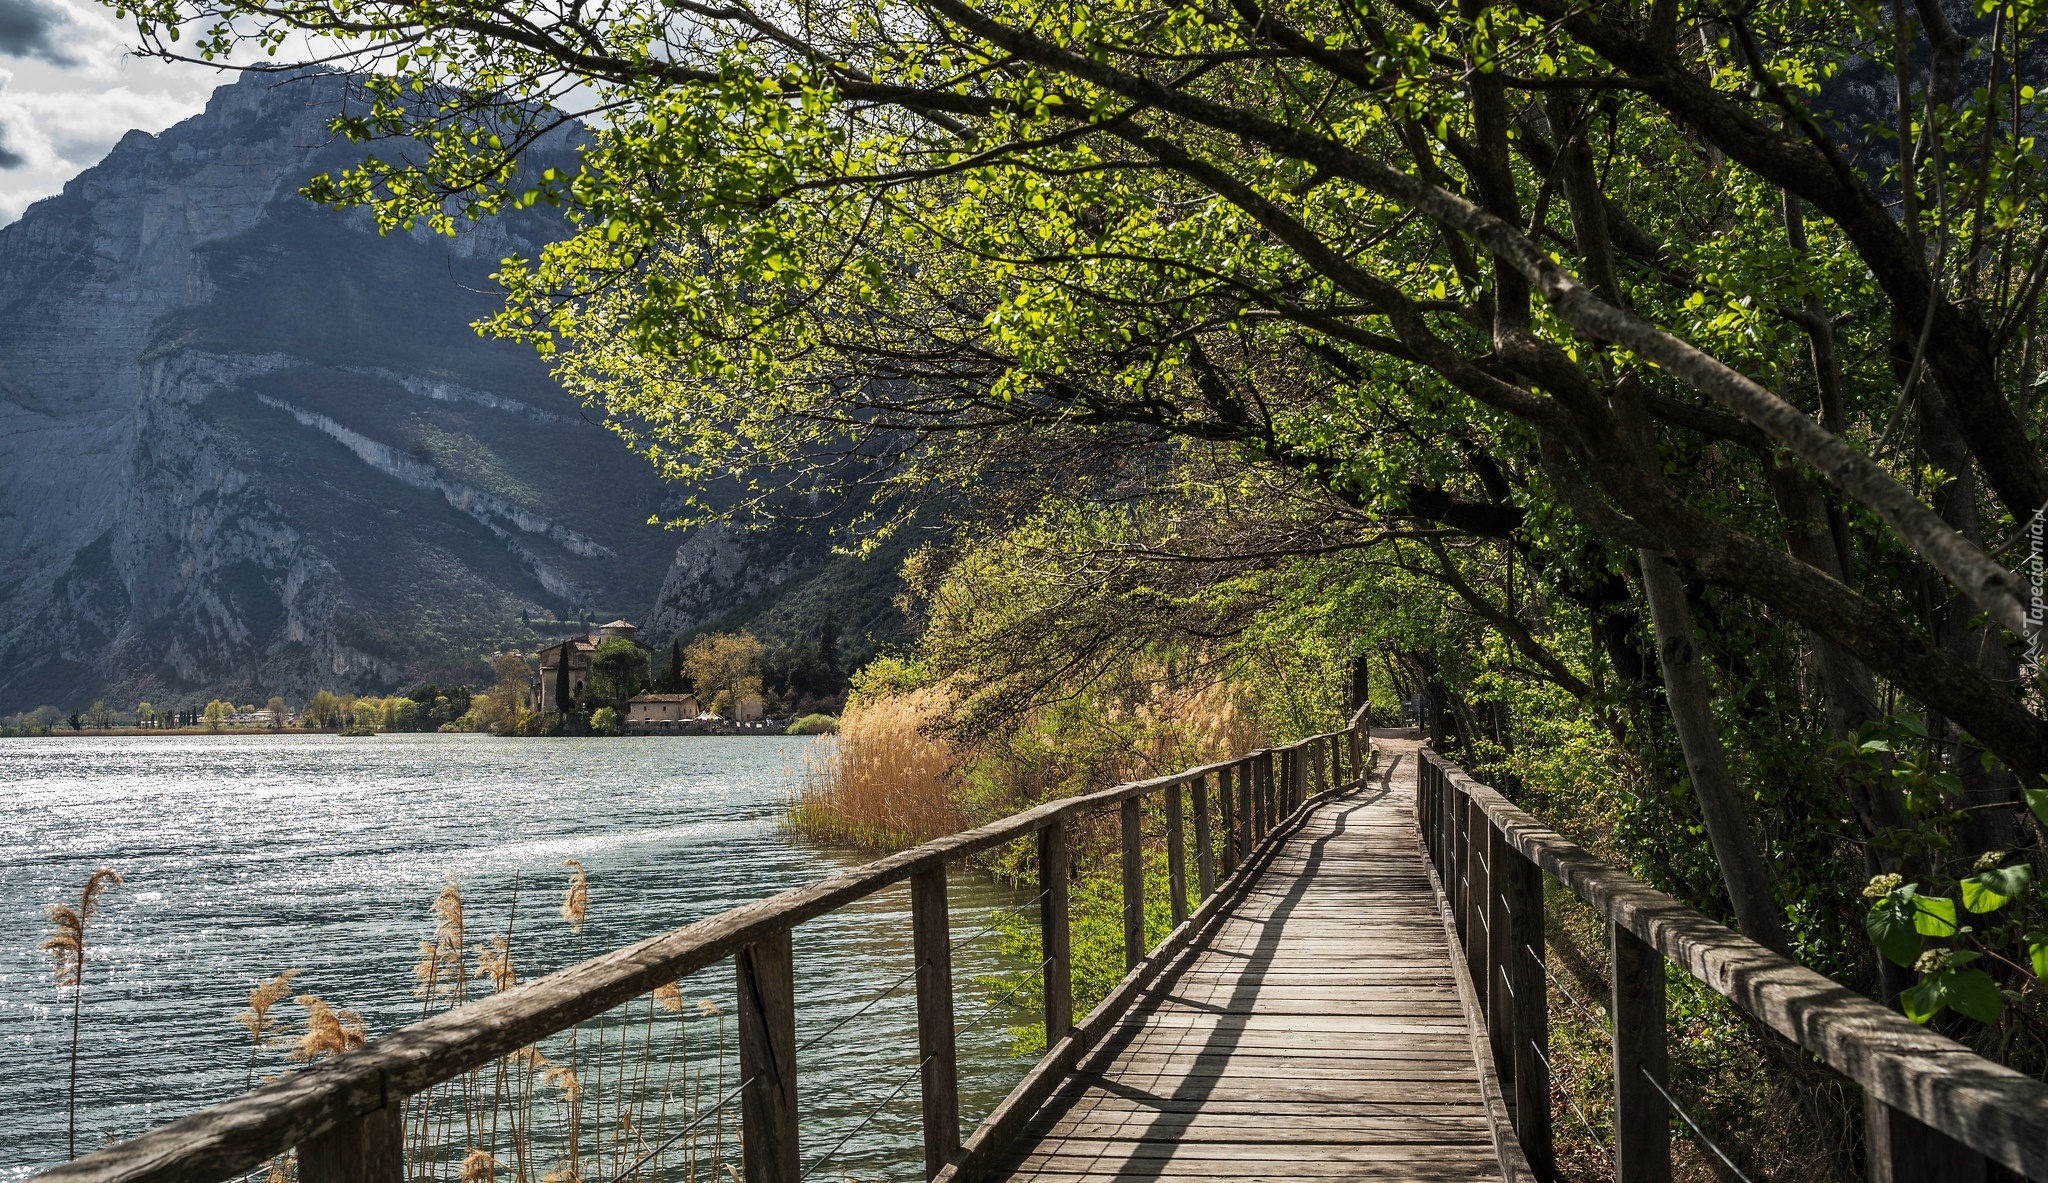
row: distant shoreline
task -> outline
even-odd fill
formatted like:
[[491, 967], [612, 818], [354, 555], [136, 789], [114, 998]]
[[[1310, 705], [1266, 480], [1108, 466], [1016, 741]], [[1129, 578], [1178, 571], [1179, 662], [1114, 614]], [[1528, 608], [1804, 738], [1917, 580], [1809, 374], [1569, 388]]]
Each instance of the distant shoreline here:
[[[0, 737], [11, 739], [78, 739], [108, 737], [149, 737], [156, 738], [254, 736], [343, 736], [342, 730], [335, 728], [304, 728], [295, 726], [277, 729], [262, 727], [185, 728], [167, 729], [125, 727], [91, 728], [75, 731], [65, 728], [37, 734], [24, 733]], [[706, 738], [741, 737], [779, 738], [814, 738], [810, 735], [790, 735], [783, 731], [767, 729], [735, 729], [728, 731], [692, 731], [654, 732], [641, 731], [605, 736], [508, 736], [491, 738], [522, 739], [584, 738], [618, 739], [659, 737]], [[384, 731], [372, 736], [355, 736], [347, 738], [371, 738], [388, 735], [489, 735], [485, 732]]]

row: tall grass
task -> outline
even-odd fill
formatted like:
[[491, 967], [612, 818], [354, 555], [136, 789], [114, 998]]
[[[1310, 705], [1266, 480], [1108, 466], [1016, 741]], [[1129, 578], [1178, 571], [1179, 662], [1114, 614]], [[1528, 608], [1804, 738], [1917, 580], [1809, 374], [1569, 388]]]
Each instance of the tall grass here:
[[969, 823], [956, 803], [955, 746], [927, 730], [947, 704], [940, 691], [930, 689], [851, 702], [841, 717], [838, 736], [815, 739], [804, 755], [801, 780], [788, 807], [787, 825], [793, 832], [814, 840], [872, 850], [896, 850], [959, 831]]

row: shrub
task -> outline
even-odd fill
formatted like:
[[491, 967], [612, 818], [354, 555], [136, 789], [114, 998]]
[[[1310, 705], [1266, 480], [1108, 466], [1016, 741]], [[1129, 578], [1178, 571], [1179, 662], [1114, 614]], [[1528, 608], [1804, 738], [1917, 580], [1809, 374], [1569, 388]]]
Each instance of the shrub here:
[[839, 729], [839, 719], [835, 716], [819, 713], [813, 713], [798, 718], [789, 725], [785, 733], [791, 735], [815, 735], [836, 734]]

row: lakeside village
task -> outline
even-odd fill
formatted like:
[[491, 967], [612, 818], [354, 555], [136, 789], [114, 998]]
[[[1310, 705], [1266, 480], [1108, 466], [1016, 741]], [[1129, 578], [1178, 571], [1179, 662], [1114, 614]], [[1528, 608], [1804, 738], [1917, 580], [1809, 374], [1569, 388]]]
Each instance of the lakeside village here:
[[143, 701], [125, 712], [101, 700], [70, 711], [47, 705], [0, 722], [0, 735], [44, 735], [78, 733], [159, 734], [173, 732], [252, 733], [306, 731], [365, 736], [385, 732], [469, 732], [511, 736], [610, 735], [820, 734], [835, 731], [847, 684], [839, 663], [836, 628], [828, 618], [813, 642], [767, 648], [750, 633], [700, 635], [686, 645], [677, 637], [660, 654], [639, 638], [637, 626], [619, 619], [527, 655], [515, 649], [491, 655], [492, 685], [485, 690], [427, 682], [390, 697], [318, 691], [297, 708], [276, 695], [260, 706], [215, 699], [202, 705], [170, 706]]

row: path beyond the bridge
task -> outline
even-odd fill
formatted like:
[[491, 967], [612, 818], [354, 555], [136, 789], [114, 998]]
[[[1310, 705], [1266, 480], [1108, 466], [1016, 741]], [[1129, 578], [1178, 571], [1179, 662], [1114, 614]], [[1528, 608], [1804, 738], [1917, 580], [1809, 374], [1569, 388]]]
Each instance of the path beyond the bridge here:
[[1033, 1119], [997, 1174], [1052, 1183], [1091, 1179], [1242, 1181], [1325, 1178], [1443, 1181], [1503, 1178], [1495, 1134], [1500, 1095], [1481, 1054], [1414, 822], [1415, 740], [1374, 737], [1379, 760], [1369, 786], [1323, 803], [1275, 852], [1270, 863], [1189, 947]]

